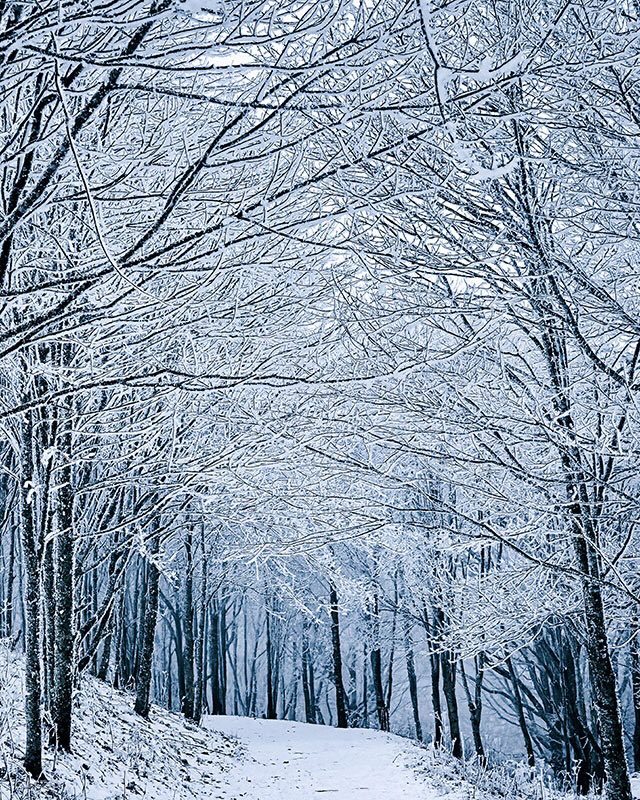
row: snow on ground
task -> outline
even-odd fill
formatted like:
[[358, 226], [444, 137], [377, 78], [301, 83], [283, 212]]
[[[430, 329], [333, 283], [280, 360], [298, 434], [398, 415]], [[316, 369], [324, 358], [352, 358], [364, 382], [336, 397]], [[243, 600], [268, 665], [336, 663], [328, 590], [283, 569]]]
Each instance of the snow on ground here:
[[234, 766], [226, 777], [229, 783], [224, 797], [257, 800], [291, 800], [329, 796], [338, 800], [378, 800], [383, 797], [392, 800], [424, 800], [435, 796], [407, 763], [420, 750], [410, 741], [394, 735], [367, 730], [342, 730], [331, 727], [284, 721], [215, 716], [205, 718], [205, 727], [237, 738], [242, 744], [246, 755]]
[[282, 721], [257, 720], [238, 717], [206, 717], [201, 728], [185, 722], [181, 716], [153, 706], [149, 722], [139, 719], [132, 710], [133, 696], [86, 676], [76, 694], [72, 754], [57, 754], [45, 748], [44, 770], [47, 780], [39, 785], [29, 781], [21, 766], [24, 750], [23, 661], [2, 647], [0, 651], [0, 799], [63, 800], [268, 800], [302, 800], [321, 797], [403, 800], [432, 800], [447, 793], [419, 776], [429, 752], [406, 739], [369, 730], [339, 730], [329, 727]]
[[238, 757], [240, 745], [225, 736], [184, 722], [180, 715], [153, 706], [150, 721], [146, 722], [134, 714], [132, 694], [116, 691], [96, 679], [85, 678], [76, 696], [73, 736], [73, 754], [56, 754], [45, 748], [44, 768], [47, 781], [37, 786], [30, 784], [21, 766], [24, 749], [23, 673], [21, 660], [11, 655], [3, 648], [0, 652], [0, 800], [23, 798], [75, 798], [85, 800], [178, 800], [226, 797], [221, 793], [228, 773]]
[[494, 800], [496, 794], [524, 797], [512, 784], [507, 792], [488, 792], [462, 776], [452, 758], [397, 736], [368, 730], [345, 730], [285, 721], [256, 720], [239, 717], [206, 717], [201, 728], [185, 722], [181, 716], [153, 706], [148, 723], [132, 713], [133, 697], [92, 678], [84, 678], [76, 694], [72, 754], [55, 754], [46, 748], [44, 763], [47, 781], [37, 784], [30, 782], [21, 766], [24, 749], [23, 672], [21, 660], [0, 646], [0, 800], [206, 800], [311, 800], [324, 797], [346, 800]]

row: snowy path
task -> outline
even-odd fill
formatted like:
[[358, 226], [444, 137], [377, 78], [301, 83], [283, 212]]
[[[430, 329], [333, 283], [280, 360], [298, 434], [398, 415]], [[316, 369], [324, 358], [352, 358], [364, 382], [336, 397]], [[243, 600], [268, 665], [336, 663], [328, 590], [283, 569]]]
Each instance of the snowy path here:
[[206, 717], [206, 727], [239, 738], [247, 753], [225, 774], [218, 789], [227, 784], [221, 797], [226, 799], [247, 798], [254, 800], [303, 800], [326, 797], [341, 800], [426, 800], [434, 796], [434, 791], [416, 778], [412, 770], [404, 765], [405, 755], [414, 745], [400, 737], [367, 730], [339, 730], [335, 728], [283, 721], [254, 720], [242, 717], [223, 717]]

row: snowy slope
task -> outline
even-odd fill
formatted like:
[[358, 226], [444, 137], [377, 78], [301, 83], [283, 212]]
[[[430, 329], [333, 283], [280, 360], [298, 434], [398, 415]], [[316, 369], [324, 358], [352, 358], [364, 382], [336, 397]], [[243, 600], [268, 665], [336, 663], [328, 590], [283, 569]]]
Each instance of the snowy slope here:
[[344, 730], [284, 721], [253, 720], [240, 717], [206, 717], [201, 728], [185, 723], [181, 716], [153, 706], [150, 721], [143, 721], [132, 712], [133, 698], [89, 677], [84, 679], [76, 695], [73, 754], [56, 756], [45, 750], [46, 783], [31, 785], [20, 765], [24, 746], [23, 681], [21, 660], [0, 647], [0, 800], [68, 800], [277, 800], [309, 800], [326, 796], [344, 800], [434, 800], [445, 796], [449, 800], [493, 800], [492, 796], [463, 780], [449, 759], [397, 736], [366, 730]]
[[444, 793], [422, 782], [411, 763], [423, 765], [428, 752], [399, 737], [363, 730], [345, 730], [281, 721], [256, 720], [237, 717], [206, 717], [201, 728], [185, 723], [181, 716], [153, 706], [149, 723], [139, 719], [132, 711], [133, 697], [92, 678], [85, 678], [76, 695], [76, 711], [74, 719], [74, 753], [60, 756], [45, 750], [46, 784], [31, 786], [20, 765], [24, 746], [23, 679], [21, 660], [2, 648], [0, 654], [0, 798], [81, 798], [88, 800], [244, 800], [303, 800], [325, 796], [342, 797], [428, 800]]
[[0, 800], [7, 798], [82, 798], [88, 800], [175, 800], [225, 797], [220, 792], [227, 774], [238, 758], [239, 745], [225, 736], [185, 723], [179, 715], [153, 706], [150, 722], [146, 722], [133, 713], [133, 697], [129, 694], [117, 691], [97, 680], [86, 677], [76, 695], [76, 709], [74, 719], [74, 753], [55, 757], [53, 751], [45, 750], [44, 768], [47, 781], [41, 786], [30, 786], [20, 764], [24, 750], [23, 678], [21, 660], [8, 655], [3, 648], [0, 652]]

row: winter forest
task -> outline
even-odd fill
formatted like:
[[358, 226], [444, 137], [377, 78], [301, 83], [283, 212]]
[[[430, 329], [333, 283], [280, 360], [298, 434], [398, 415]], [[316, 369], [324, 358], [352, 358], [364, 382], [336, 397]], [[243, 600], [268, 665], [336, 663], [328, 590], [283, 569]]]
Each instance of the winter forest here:
[[[638, 0], [44, 0], [0, 0], [0, 629], [3, 651], [22, 663], [16, 759], [35, 786], [47, 773], [45, 759], [73, 754], [78, 738], [78, 696], [84, 681], [99, 679], [149, 725], [167, 708], [194, 737], [209, 714], [396, 733], [488, 772], [509, 760], [543, 777], [549, 791], [631, 800], [632, 773], [640, 768], [640, 6]], [[2, 749], [12, 720], [0, 713]]]

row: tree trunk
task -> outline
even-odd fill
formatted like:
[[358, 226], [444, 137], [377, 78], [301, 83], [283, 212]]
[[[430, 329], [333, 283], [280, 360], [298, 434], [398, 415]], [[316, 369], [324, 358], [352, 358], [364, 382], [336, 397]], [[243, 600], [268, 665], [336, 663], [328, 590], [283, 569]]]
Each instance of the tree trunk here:
[[366, 640], [363, 644], [363, 656], [362, 669], [363, 675], [362, 698], [362, 705], [363, 709], [362, 714], [362, 723], [365, 728], [369, 728], [370, 723], [369, 716], [369, 694], [368, 677], [369, 663], [367, 643]]
[[223, 591], [219, 599], [218, 608], [218, 617], [219, 621], [218, 626], [220, 644], [219, 645], [219, 698], [220, 714], [227, 714], [226, 702], [227, 692], [227, 663], [228, 647], [227, 632], [226, 609], [226, 597]]
[[33, 454], [33, 422], [32, 413], [28, 411], [24, 414], [22, 426], [22, 443], [20, 484], [22, 503], [22, 543], [25, 565], [25, 625], [25, 692], [26, 738], [25, 754], [23, 763], [26, 770], [33, 778], [40, 779], [42, 772], [41, 661], [40, 656], [41, 616], [41, 589], [40, 548], [37, 540], [36, 505]]
[[422, 741], [422, 730], [420, 718], [418, 692], [413, 645], [411, 638], [410, 623], [408, 618], [404, 619], [404, 634], [406, 661], [408, 682], [414, 721], [416, 739]]
[[274, 658], [273, 651], [271, 620], [271, 613], [270, 608], [266, 608], [266, 655], [267, 663], [266, 668], [267, 690], [267, 699], [266, 718], [275, 720], [277, 717], [277, 699], [276, 695], [277, 687], [273, 673], [273, 662]]
[[204, 533], [204, 528], [201, 533], [200, 553], [201, 565], [201, 577], [199, 611], [199, 624], [195, 647], [196, 680], [194, 710], [193, 720], [199, 724], [202, 716], [203, 698], [206, 689], [205, 684], [205, 672], [204, 645], [206, 633], [208, 577], [208, 563], [205, 550]]
[[372, 634], [373, 642], [370, 654], [370, 658], [374, 691], [376, 703], [376, 711], [378, 719], [378, 726], [381, 731], [389, 731], [390, 727], [389, 713], [384, 692], [382, 670], [382, 655], [380, 645], [380, 633], [379, 602], [378, 595], [375, 593], [371, 607], [370, 616], [372, 628]]
[[55, 641], [53, 719], [55, 743], [58, 749], [67, 752], [71, 751], [71, 726], [72, 716], [74, 617], [73, 603], [74, 583], [73, 491], [72, 478], [72, 438], [70, 410], [67, 406], [66, 411], [69, 416], [64, 420], [59, 441], [59, 447], [62, 459], [57, 497], [57, 529], [55, 539]]
[[15, 564], [15, 541], [14, 532], [11, 528], [9, 535], [10, 541], [9, 561], [7, 573], [7, 584], [5, 606], [5, 615], [4, 636], [11, 637], [13, 633], [13, 588]]
[[440, 682], [441, 678], [440, 659], [439, 654], [430, 652], [431, 678], [431, 697], [434, 725], [433, 744], [435, 748], [441, 747], [443, 740], [443, 721], [440, 690]]
[[219, 664], [220, 656], [219, 623], [217, 611], [217, 604], [214, 596], [210, 613], [209, 637], [210, 639], [210, 669], [212, 688], [212, 714], [217, 715], [222, 713], [222, 705], [220, 697], [220, 669]]
[[638, 618], [634, 617], [632, 621], [631, 642], [631, 678], [634, 718], [633, 748], [634, 766], [634, 772], [640, 771], [640, 643], [639, 639], [640, 633]]
[[313, 665], [310, 652], [309, 627], [307, 620], [303, 620], [302, 635], [302, 651], [301, 655], [302, 663], [302, 675], [303, 693], [305, 713], [305, 719], [307, 723], [316, 724], [315, 706]]
[[520, 688], [519, 681], [515, 672], [511, 657], [507, 657], [506, 664], [508, 669], [512, 687], [514, 705], [527, 756], [527, 762], [530, 767], [535, 767], [535, 758], [532, 741], [526, 721]]
[[438, 621], [435, 609], [432, 609], [433, 619], [430, 619], [428, 608], [424, 605], [422, 613], [422, 620], [427, 639], [430, 663], [431, 693], [431, 701], [433, 717], [433, 738], [432, 743], [435, 748], [441, 748], [443, 741], [444, 731], [440, 687], [441, 678], [440, 655], [436, 646], [436, 628]]
[[[542, 336], [549, 370], [555, 391], [553, 402], [553, 412], [567, 443], [560, 446], [559, 451], [564, 476], [568, 515], [576, 560], [582, 575], [582, 603], [587, 635], [586, 644], [592, 694], [599, 722], [601, 750], [606, 778], [605, 791], [608, 800], [632, 800], [631, 787], [625, 751], [625, 743], [617, 692], [616, 678], [609, 648], [601, 586], [601, 568], [598, 539], [598, 512], [592, 506], [589, 484], [589, 466], [585, 470], [583, 454], [576, 442], [576, 429], [573, 417], [569, 388], [571, 382], [567, 372], [568, 354], [563, 330], [553, 327], [549, 315], [542, 310]], [[540, 291], [545, 292], [548, 288], [542, 284]]]
[[376, 701], [376, 709], [378, 720], [379, 730], [388, 732], [390, 728], [389, 714], [385, 701], [382, 678], [381, 649], [377, 646], [372, 648], [370, 654], [373, 682]]
[[138, 672], [136, 678], [136, 697], [134, 709], [137, 714], [147, 720], [150, 708], [150, 695], [155, 634], [158, 614], [159, 596], [159, 571], [156, 561], [159, 550], [158, 520], [154, 519], [151, 524], [154, 530], [150, 538], [147, 562], [147, 573], [145, 607], [143, 622], [143, 634], [141, 638], [141, 649]]
[[[593, 697], [599, 722], [601, 750], [606, 778], [605, 791], [608, 800], [632, 800], [631, 788], [628, 768], [626, 760], [624, 736], [618, 700], [616, 678], [611, 659], [607, 635], [604, 607], [600, 582], [601, 577], [600, 558], [595, 542], [597, 535], [589, 510], [589, 498], [583, 474], [574, 474], [572, 467], [580, 462], [579, 451], [563, 452], [563, 464], [567, 478], [567, 494], [572, 522], [574, 547], [578, 564], [583, 575], [582, 584], [583, 607], [587, 633], [586, 646]], [[572, 427], [571, 419], [568, 415], [564, 422]]]
[[[631, 787], [625, 752], [624, 737], [619, 707], [615, 674], [612, 666], [607, 638], [605, 618], [600, 585], [586, 578], [583, 582], [583, 598], [587, 631], [586, 647], [590, 670], [592, 688], [599, 721], [601, 748], [606, 777], [605, 792], [608, 800], [632, 800]], [[585, 549], [593, 546], [581, 541]]]
[[[42, 616], [41, 620], [42, 630], [42, 690], [44, 707], [52, 717], [55, 688], [55, 623], [56, 615], [55, 574], [54, 555], [55, 545], [51, 536], [46, 536], [46, 531], [43, 541], [43, 546], [41, 570], [42, 578]], [[49, 746], [55, 746], [55, 726], [49, 730]]]
[[348, 720], [346, 704], [346, 695], [343, 682], [340, 626], [337, 589], [333, 581], [329, 581], [331, 627], [333, 662], [333, 677], [335, 689], [336, 708], [337, 716], [337, 726], [340, 728], [348, 728]]
[[448, 651], [441, 654], [441, 663], [443, 691], [447, 707], [447, 714], [449, 725], [449, 731], [453, 756], [457, 758], [463, 758], [463, 750], [460, 731], [459, 716], [456, 693], [456, 665], [451, 659], [451, 655]]
[[482, 698], [483, 669], [484, 661], [483, 654], [481, 653], [476, 659], [475, 667], [476, 671], [474, 679], [473, 694], [471, 690], [463, 661], [460, 665], [463, 684], [468, 707], [475, 753], [478, 760], [482, 765], [486, 765], [486, 757], [482, 740], [481, 732]]
[[185, 537], [185, 549], [186, 565], [183, 610], [183, 658], [184, 680], [184, 694], [181, 699], [181, 711], [187, 719], [194, 719], [194, 700], [195, 696], [194, 683], [194, 647], [193, 616], [194, 612], [193, 603], [193, 554], [192, 550], [193, 540], [192, 530], [188, 530]]

